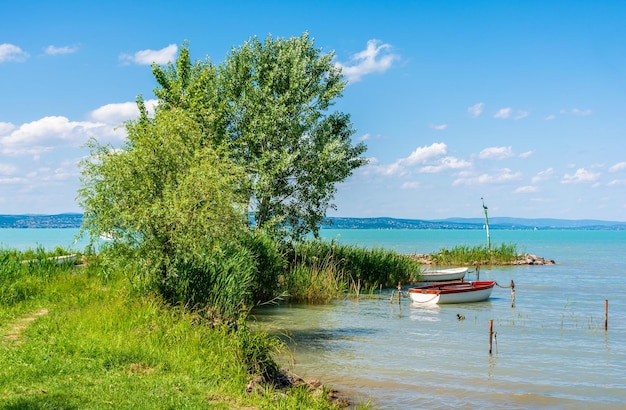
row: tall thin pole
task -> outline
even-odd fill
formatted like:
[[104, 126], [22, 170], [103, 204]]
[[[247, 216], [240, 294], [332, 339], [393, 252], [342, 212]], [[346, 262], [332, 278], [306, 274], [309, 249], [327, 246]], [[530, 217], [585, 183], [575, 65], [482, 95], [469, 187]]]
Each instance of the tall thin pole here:
[[488, 212], [488, 207], [484, 205], [484, 200], [481, 196], [481, 199], [483, 206], [485, 216], [486, 224], [486, 232], [487, 238], [488, 250], [490, 253], [490, 236], [489, 231]]

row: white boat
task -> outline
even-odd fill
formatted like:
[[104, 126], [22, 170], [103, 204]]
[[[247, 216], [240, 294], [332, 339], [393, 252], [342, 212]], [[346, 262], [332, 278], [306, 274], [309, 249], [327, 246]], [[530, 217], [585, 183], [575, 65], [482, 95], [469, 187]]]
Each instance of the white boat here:
[[416, 303], [433, 304], [443, 304], [462, 303], [479, 302], [489, 299], [496, 281], [476, 281], [474, 282], [462, 282], [443, 284], [437, 284], [413, 287], [408, 289], [408, 294], [412, 301]]
[[464, 277], [468, 270], [468, 267], [463, 267], [459, 268], [439, 269], [426, 270], [421, 274], [422, 282], [432, 282], [455, 281], [462, 281]]

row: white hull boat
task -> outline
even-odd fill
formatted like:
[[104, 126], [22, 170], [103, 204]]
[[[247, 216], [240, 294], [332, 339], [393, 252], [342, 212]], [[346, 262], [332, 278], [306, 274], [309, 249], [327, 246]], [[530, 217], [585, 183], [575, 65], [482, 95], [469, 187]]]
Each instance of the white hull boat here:
[[463, 267], [459, 268], [439, 269], [427, 270], [421, 273], [422, 282], [433, 282], [456, 281], [462, 281], [464, 277], [468, 270], [468, 267]]
[[437, 284], [413, 287], [408, 289], [409, 296], [413, 302], [427, 304], [445, 304], [464, 303], [479, 302], [489, 299], [496, 281], [477, 281], [473, 282], [462, 282], [443, 284]]

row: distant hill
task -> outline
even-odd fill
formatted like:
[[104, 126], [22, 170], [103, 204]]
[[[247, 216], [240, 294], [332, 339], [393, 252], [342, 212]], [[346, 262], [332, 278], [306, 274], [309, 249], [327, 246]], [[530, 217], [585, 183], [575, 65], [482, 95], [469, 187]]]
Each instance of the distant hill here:
[[[484, 229], [484, 218], [451, 218], [439, 220], [402, 219], [385, 217], [373, 218], [329, 217], [322, 228], [351, 229]], [[489, 219], [489, 229], [573, 229], [598, 230], [626, 230], [626, 222], [605, 221], [597, 220], [572, 220], [543, 218], [535, 219], [504, 217], [494, 217]], [[79, 228], [82, 223], [83, 214], [78, 213], [67, 213], [54, 215], [0, 215], [0, 228]]]
[[[359, 218], [329, 217], [323, 227], [327, 228], [348, 229], [484, 229], [485, 220], [481, 218], [451, 218], [440, 220], [422, 220], [389, 218], [385, 217], [373, 218]], [[626, 230], [626, 222], [605, 221], [597, 220], [572, 220], [543, 218], [539, 219], [533, 219], [502, 217], [489, 218], [489, 229], [520, 229], [524, 230], [535, 229], [575, 229], [598, 230]]]
[[82, 221], [83, 215], [78, 213], [66, 213], [68, 214], [46, 215], [0, 215], [0, 228], [80, 228]]

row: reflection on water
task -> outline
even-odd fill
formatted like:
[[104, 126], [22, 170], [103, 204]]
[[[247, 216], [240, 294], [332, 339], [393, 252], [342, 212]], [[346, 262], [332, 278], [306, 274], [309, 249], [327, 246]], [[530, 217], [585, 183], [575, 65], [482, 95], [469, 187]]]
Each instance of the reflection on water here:
[[[480, 408], [487, 407], [507, 409], [548, 408], [616, 408], [626, 403], [626, 275], [622, 272], [602, 273], [602, 278], [612, 286], [597, 286], [598, 274], [577, 272], [570, 267], [557, 265], [522, 269], [494, 269], [481, 271], [481, 279], [489, 277], [508, 285], [513, 278], [516, 284], [516, 306], [512, 309], [509, 289], [495, 288], [489, 301], [468, 304], [427, 306], [412, 304], [408, 298], [403, 298], [400, 305], [387, 292], [359, 299], [349, 299], [322, 306], [288, 305], [263, 308], [254, 312], [257, 321], [270, 331], [289, 333], [289, 341], [295, 352], [294, 372], [304, 377], [316, 377], [358, 398], [371, 398], [379, 408]], [[610, 331], [604, 332], [604, 298], [611, 299]], [[495, 333], [493, 354], [489, 355], [489, 323], [492, 319]]]

